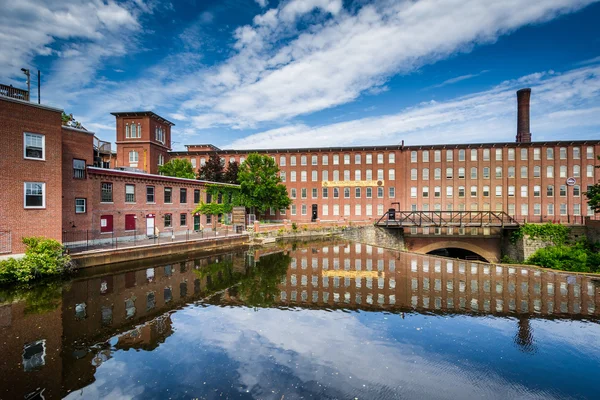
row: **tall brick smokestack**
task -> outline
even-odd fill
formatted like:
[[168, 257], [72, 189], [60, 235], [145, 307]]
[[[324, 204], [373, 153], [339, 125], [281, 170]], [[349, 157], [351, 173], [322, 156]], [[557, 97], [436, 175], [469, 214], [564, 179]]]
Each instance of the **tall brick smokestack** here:
[[530, 120], [530, 102], [531, 88], [525, 88], [517, 91], [518, 109], [517, 131], [516, 142], [519, 143], [531, 143]]

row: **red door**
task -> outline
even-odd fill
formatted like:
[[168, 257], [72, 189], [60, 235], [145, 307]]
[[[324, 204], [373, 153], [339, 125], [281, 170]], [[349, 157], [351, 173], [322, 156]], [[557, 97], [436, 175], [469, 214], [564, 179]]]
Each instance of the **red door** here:
[[134, 214], [129, 214], [125, 215], [125, 230], [128, 231], [135, 231], [136, 229], [136, 215]]
[[103, 215], [100, 217], [101, 227], [101, 233], [108, 233], [113, 232], [113, 216], [111, 215]]

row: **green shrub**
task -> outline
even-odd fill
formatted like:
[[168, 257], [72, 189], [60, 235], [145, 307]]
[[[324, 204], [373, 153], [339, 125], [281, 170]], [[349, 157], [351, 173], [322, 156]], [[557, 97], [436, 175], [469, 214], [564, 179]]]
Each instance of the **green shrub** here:
[[56, 240], [39, 237], [23, 238], [23, 242], [27, 247], [25, 255], [22, 259], [10, 258], [6, 260], [0, 261], [0, 285], [3, 285], [15, 282], [20, 282], [24, 283], [36, 279], [59, 275], [64, 273], [70, 269], [70, 257], [64, 254], [62, 245]]
[[520, 263], [516, 260], [507, 255], [503, 255], [500, 261], [501, 263], [508, 264], [518, 264]]
[[298, 227], [296, 223], [294, 223], [296, 222], [292, 223], [292, 230], [295, 231], [299, 228]]
[[526, 235], [532, 239], [536, 239], [544, 241], [551, 242], [555, 245], [562, 245], [567, 243], [569, 238], [570, 230], [567, 226], [560, 224], [556, 224], [548, 222], [543, 224], [526, 223], [526, 224], [520, 226], [520, 228], [511, 235], [511, 241], [515, 243]]
[[549, 246], [538, 250], [530, 257], [526, 261], [527, 264], [536, 265], [548, 268], [567, 271], [580, 272], [600, 272], [600, 256], [596, 245], [592, 245], [584, 241], [580, 241], [572, 245], [563, 245]]

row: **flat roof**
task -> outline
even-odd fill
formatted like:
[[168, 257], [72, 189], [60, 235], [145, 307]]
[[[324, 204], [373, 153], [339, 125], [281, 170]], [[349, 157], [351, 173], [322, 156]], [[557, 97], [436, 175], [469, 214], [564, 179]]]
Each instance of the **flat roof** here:
[[193, 179], [185, 178], [173, 177], [142, 172], [128, 171], [115, 169], [101, 168], [88, 166], [87, 169], [90, 173], [101, 175], [127, 176], [157, 180], [161, 180], [191, 184], [213, 184], [232, 187], [238, 187], [240, 185], [217, 182]]
[[465, 148], [498, 147], [526, 147], [554, 145], [573, 145], [578, 144], [582, 145], [589, 144], [600, 144], [600, 139], [595, 140], [572, 140], [550, 141], [544, 141], [524, 143], [510, 142], [488, 143], [443, 144], [419, 145], [401, 145], [355, 146], [349, 146], [293, 148], [267, 149], [222, 149], [214, 151], [201, 150], [189, 151], [172, 151], [168, 154], [178, 155], [195, 154], [206, 154], [212, 152], [216, 152], [222, 154], [237, 154], [260, 153], [297, 153], [301, 152], [362, 151], [406, 150], [431, 149]]
[[47, 110], [57, 112], [61, 112], [61, 114], [64, 110], [63, 109], [47, 106], [31, 102], [2, 95], [0, 95], [0, 100], [3, 100], [29, 106]]
[[171, 126], [174, 126], [175, 124], [155, 113], [151, 111], [128, 111], [124, 112], [111, 112], [111, 114], [117, 117], [132, 117], [149, 116], [167, 124]]

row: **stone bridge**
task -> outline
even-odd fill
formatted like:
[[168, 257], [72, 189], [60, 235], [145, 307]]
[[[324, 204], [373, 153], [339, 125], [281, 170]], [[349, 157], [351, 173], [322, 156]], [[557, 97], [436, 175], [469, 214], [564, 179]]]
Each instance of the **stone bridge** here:
[[[431, 253], [459, 258], [474, 259], [478, 258], [488, 262], [498, 262], [502, 255], [502, 246], [503, 242], [502, 237], [497, 235], [476, 237], [470, 236], [459, 236], [455, 235], [451, 236], [426, 236], [404, 235], [404, 246], [405, 250], [418, 253], [425, 254]], [[442, 254], [441, 250], [447, 251], [447, 254]]]

